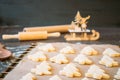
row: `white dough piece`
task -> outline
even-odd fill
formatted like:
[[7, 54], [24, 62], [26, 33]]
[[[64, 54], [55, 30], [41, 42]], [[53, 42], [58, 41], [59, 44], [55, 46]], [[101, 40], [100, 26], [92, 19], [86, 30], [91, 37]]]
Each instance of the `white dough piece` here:
[[106, 55], [102, 56], [104, 57], [98, 62], [101, 64], [106, 66], [107, 67], [113, 67], [118, 66], [118, 62], [115, 61], [110, 57]]
[[37, 80], [36, 76], [31, 73], [28, 73], [19, 80]]
[[109, 79], [111, 77], [107, 74], [105, 74], [105, 71], [99, 67], [95, 65], [93, 65], [88, 69], [87, 73], [84, 74], [86, 75], [84, 76], [93, 78], [98, 79]]
[[104, 50], [103, 55], [107, 55], [111, 57], [119, 57], [120, 55], [120, 53], [110, 48], [108, 48]]
[[79, 63], [80, 64], [85, 64], [83, 65], [88, 64], [92, 64], [92, 61], [91, 60], [87, 58], [87, 56], [83, 54], [79, 54], [74, 60], [74, 61]]
[[43, 51], [50, 52], [52, 52], [56, 50], [54, 46], [52, 44], [48, 43], [48, 44], [41, 46], [40, 46], [37, 48]]
[[64, 70], [60, 70], [59, 74], [62, 75], [66, 76], [67, 77], [80, 77], [81, 75], [80, 71], [79, 70], [76, 66], [75, 64], [71, 63], [67, 64], [63, 69]]
[[41, 61], [46, 61], [47, 59], [46, 55], [41, 51], [39, 51], [33, 54], [29, 55], [28, 54], [28, 59], [32, 59], [30, 60], [38, 62]]
[[48, 80], [63, 80], [57, 75], [55, 75]]
[[68, 46], [64, 47], [64, 48], [60, 50], [60, 53], [73, 54], [75, 53], [75, 51], [71, 46]]
[[83, 48], [80, 52], [81, 53], [88, 55], [97, 55], [98, 53], [95, 49], [90, 46], [87, 46]]
[[45, 61], [42, 62], [42, 63], [36, 66], [36, 68], [32, 69], [31, 68], [31, 72], [36, 74], [37, 75], [48, 75], [52, 74], [51, 69], [52, 69], [50, 65], [50, 64]]
[[80, 79], [83, 80], [89, 80], [89, 79], [85, 77], [86, 78]]
[[55, 56], [51, 58], [50, 57], [50, 61], [61, 64], [65, 64], [69, 62], [67, 58], [64, 54], [59, 54]]
[[116, 74], [117, 75], [114, 75], [115, 80], [116, 79], [119, 79], [120, 80], [120, 68], [119, 68]]

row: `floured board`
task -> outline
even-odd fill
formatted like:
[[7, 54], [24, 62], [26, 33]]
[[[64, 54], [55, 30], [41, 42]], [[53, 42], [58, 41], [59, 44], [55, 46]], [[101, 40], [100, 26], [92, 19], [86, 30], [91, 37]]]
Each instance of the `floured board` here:
[[[70, 61], [71, 62], [75, 63], [80, 70], [80, 71], [82, 74], [82, 76], [80, 77], [68, 78], [65, 76], [59, 75], [59, 71], [63, 69], [63, 67], [67, 64], [61, 64], [53, 63], [48, 60], [47, 60], [50, 65], [52, 66], [53, 70], [52, 69], [53, 74], [51, 75], [49, 75], [37, 76], [38, 80], [49, 80], [50, 76], [51, 78], [52, 76], [57, 74], [62, 80], [80, 80], [85, 77], [85, 73], [86, 73], [90, 66], [91, 65], [81, 65], [73, 61], [73, 60], [85, 46], [88, 46], [85, 44], [78, 44], [62, 43], [50, 43], [54, 46], [55, 46], [57, 50], [54, 52], [45, 52], [46, 56], [47, 54], [48, 59], [60, 53], [59, 52], [59, 51], [66, 46], [70, 45], [71, 46], [76, 50], [76, 53], [74, 54], [68, 54], [66, 55]], [[5, 80], [18, 80], [23, 76], [28, 73], [29, 73], [32, 68], [36, 68], [34, 67], [42, 62], [36, 62], [32, 61], [27, 58], [27, 55], [34, 54], [37, 50], [37, 46], [35, 47], [30, 51], [29, 52], [20, 62], [12, 71], [8, 73], [4, 79]], [[106, 71], [106, 73], [110, 75], [110, 79], [108, 80], [113, 80], [113, 77], [116, 73], [118, 69], [119, 67], [120, 69], [120, 57], [112, 58], [115, 60], [118, 62], [119, 62], [119, 66], [117, 67], [108, 68], [102, 65], [101, 65], [98, 63], [99, 61], [102, 57], [103, 56], [102, 53], [106, 48], [111, 48], [119, 52], [120, 52], [120, 48], [118, 46], [114, 45], [109, 45], [105, 44], [107, 45], [103, 44], [105, 45], [88, 45], [91, 46], [98, 51], [99, 51], [99, 54], [95, 56], [89, 56], [87, 57], [93, 61], [93, 64], [99, 65], [98, 66]], [[48, 43], [38, 43], [38, 45], [43, 45]], [[95, 80], [96, 79], [88, 78], [91, 80]], [[103, 80], [105, 80], [104, 78]]]

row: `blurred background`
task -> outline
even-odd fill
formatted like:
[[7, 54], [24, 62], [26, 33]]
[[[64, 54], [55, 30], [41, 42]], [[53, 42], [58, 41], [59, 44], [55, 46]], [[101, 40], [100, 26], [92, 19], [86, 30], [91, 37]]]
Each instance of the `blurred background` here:
[[120, 27], [120, 0], [0, 0], [0, 25], [2, 26], [6, 26], [17, 25], [18, 27], [22, 27], [39, 26], [56, 25], [70, 24], [73, 19], [74, 21], [75, 14], [76, 16], [77, 11], [81, 11], [80, 12], [83, 17], [85, 17], [88, 15], [92, 16], [91, 17], [89, 21], [88, 25], [94, 27], [94, 26], [97, 27]]

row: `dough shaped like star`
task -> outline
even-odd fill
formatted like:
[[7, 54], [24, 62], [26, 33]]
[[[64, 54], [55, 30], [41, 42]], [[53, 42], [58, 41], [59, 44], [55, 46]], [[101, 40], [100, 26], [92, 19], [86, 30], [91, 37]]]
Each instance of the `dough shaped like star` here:
[[107, 55], [111, 57], [119, 57], [120, 55], [120, 53], [110, 48], [108, 48], [104, 50], [103, 55]]
[[114, 75], [115, 80], [116, 79], [120, 79], [120, 68], [119, 68], [116, 74], [117, 75]]
[[48, 44], [41, 46], [40, 46], [37, 48], [43, 51], [50, 52], [52, 52], [56, 50], [54, 46], [52, 44], [48, 43]]
[[50, 64], [45, 61], [40, 64], [35, 67], [37, 68], [31, 69], [31, 72], [37, 75], [48, 75], [52, 74], [51, 70], [53, 69], [51, 68]]
[[51, 58], [50, 57], [50, 61], [61, 64], [65, 64], [69, 62], [67, 58], [64, 54], [59, 54], [55, 56]]
[[38, 62], [41, 61], [46, 61], [47, 59], [46, 55], [42, 52], [40, 51], [39, 51], [33, 54], [29, 55], [28, 54], [28, 59], [32, 59], [30, 60]]
[[84, 74], [86, 75], [84, 76], [93, 78], [98, 79], [109, 79], [111, 77], [107, 74], [106, 74], [104, 70], [99, 67], [95, 65], [93, 65], [88, 69], [87, 73]]
[[101, 64], [106, 66], [107, 67], [113, 67], [118, 66], [118, 62], [115, 61], [110, 57], [106, 55], [102, 56], [104, 57], [98, 62]]
[[83, 65], [88, 64], [92, 64], [92, 61], [91, 60], [87, 58], [87, 56], [83, 54], [79, 54], [74, 60], [74, 61], [79, 63], [80, 64], [85, 64]]
[[19, 80], [37, 80], [36, 76], [32, 75], [34, 74], [28, 73]]
[[87, 46], [85, 47], [79, 52], [87, 55], [97, 55], [98, 53], [98, 51], [97, 51], [93, 48], [91, 46]]
[[81, 75], [80, 71], [79, 70], [76, 66], [75, 64], [71, 63], [67, 64], [63, 69], [64, 70], [60, 70], [59, 74], [62, 75], [66, 76], [67, 77], [80, 77]]
[[55, 75], [48, 80], [63, 80], [57, 75]]
[[64, 48], [60, 50], [60, 53], [73, 54], [75, 53], [75, 51], [71, 46], [68, 46], [64, 47]]

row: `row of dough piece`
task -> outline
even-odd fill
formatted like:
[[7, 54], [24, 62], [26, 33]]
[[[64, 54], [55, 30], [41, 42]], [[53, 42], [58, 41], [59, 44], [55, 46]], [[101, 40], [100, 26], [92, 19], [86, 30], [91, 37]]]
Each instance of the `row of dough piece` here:
[[[45, 61], [40, 64], [35, 67], [37, 68], [31, 69], [31, 72], [35, 74], [35, 75], [34, 75], [30, 73], [29, 73], [21, 78], [20, 80], [37, 80], [37, 77], [34, 76], [37, 75], [51, 75], [52, 73], [52, 68], [49, 63], [48, 63]], [[99, 79], [110, 79], [110, 76], [108, 74], [107, 75], [105, 71], [96, 65], [91, 65], [87, 72], [85, 73], [85, 77]], [[68, 64], [64, 67], [63, 68], [63, 69], [59, 71], [59, 74], [64, 76], [73, 78], [74, 77], [81, 77], [81, 75], [82, 75], [80, 71], [74, 63], [70, 63]], [[56, 75], [52, 77], [48, 80], [63, 80], [61, 78]], [[114, 75], [115, 80], [116, 79], [120, 79], [120, 68], [119, 68], [117, 73], [115, 74], [117, 75]], [[82, 78], [84, 79], [80, 79], [83, 80], [90, 80], [86, 78]]]
[[[81, 53], [83, 53], [87, 55], [97, 55], [98, 53], [98, 51], [94, 49], [94, 48], [90, 46], [87, 46], [83, 48], [80, 52]], [[37, 46], [37, 49], [44, 51], [51, 52], [56, 50], [56, 49], [53, 45], [49, 43], [50, 44], [47, 44], [40, 46], [41, 45]], [[107, 55], [111, 57], [116, 57], [120, 56], [120, 53], [110, 48], [109, 48], [105, 49], [105, 51], [103, 53], [103, 55]], [[75, 49], [71, 46], [67, 46], [65, 47], [59, 51], [61, 52], [59, 53], [73, 54], [75, 53]]]
[[[106, 55], [104, 55], [99, 62], [99, 64], [105, 65], [107, 67], [113, 67], [118, 66], [118, 62], [113, 59], [110, 57]], [[28, 54], [28, 59], [30, 59], [34, 61], [46, 61], [47, 60], [47, 56], [44, 54], [45, 53], [40, 51], [33, 54], [29, 55]], [[59, 54], [55, 56], [49, 59], [51, 60], [49, 61], [61, 64], [66, 64], [70, 62], [67, 57], [63, 54]], [[93, 61], [89, 59], [86, 55], [82, 54], [81, 54], [77, 55], [77, 56], [74, 60], [74, 61], [79, 63], [80, 64], [86, 65], [85, 64], [89, 65], [93, 63]]]
[[[117, 66], [118, 66], [118, 62], [114, 61], [111, 57], [116, 57], [120, 56], [120, 53], [110, 48], [107, 48], [103, 53], [104, 56], [103, 57], [99, 62], [99, 63], [104, 65], [108, 67]], [[88, 47], [85, 47], [81, 50], [79, 55], [77, 55], [77, 56], [74, 60], [74, 61], [79, 63], [80, 64], [92, 64], [93, 62], [89, 59], [88, 59], [86, 55], [97, 55], [98, 53], [98, 51], [97, 51], [93, 48], [90, 46], [86, 46]], [[55, 56], [51, 58], [50, 57], [50, 61], [61, 64], [65, 63], [69, 63], [68, 65], [70, 64], [68, 58], [63, 54], [59, 54]], [[28, 56], [28, 58], [34, 61], [46, 61], [47, 59], [46, 55], [42, 52], [35, 52], [37, 53]], [[105, 76], [105, 74], [100, 76], [97, 75], [102, 74], [103, 71], [104, 73], [104, 70], [94, 70], [97, 71], [101, 71], [99, 72], [95, 72], [98, 74], [93, 74], [95, 75], [88, 73], [92, 71], [91, 70], [87, 70], [89, 71], [85, 74], [86, 77], [90, 77], [98, 79], [105, 78], [109, 78], [109, 75], [106, 74]], [[81, 73], [79, 71], [80, 70], [74, 67], [72, 67], [73, 69], [73, 73], [75, 68], [75, 71], [78, 71], [78, 72], [75, 72], [75, 74], [71, 74], [71, 76], [69, 73], [67, 74], [66, 72], [68, 71], [65, 71], [64, 68], [68, 69], [67, 68], [70, 68], [66, 66], [65, 68], [64, 66], [63, 71], [62, 69], [59, 73], [59, 74], [64, 75], [68, 77], [72, 77], [77, 76], [81, 76]], [[47, 52], [45, 51], [49, 52], [54, 51], [56, 50], [54, 46], [51, 44], [46, 44], [48, 45], [40, 46], [38, 47], [37, 45], [38, 50], [44, 51]], [[74, 47], [73, 49], [71, 46], [67, 46], [60, 50], [60, 53], [73, 54], [75, 53]], [[36, 74], [38, 73], [40, 74], [37, 75], [43, 75], [44, 73], [39, 73], [40, 72], [38, 71], [40, 66], [37, 68], [36, 66], [36, 68], [31, 70], [32, 73]], [[62, 79], [58, 78], [58, 76], [54, 76], [48, 80], [60, 80]], [[120, 70], [119, 69], [117, 73], [114, 77], [114, 78], [119, 79]], [[52, 74], [51, 71], [52, 68], [49, 66], [46, 67], [49, 68], [47, 72], [46, 70], [47, 74]], [[90, 80], [86, 78], [83, 78], [85, 79], [81, 79], [84, 80]], [[23, 79], [25, 76], [20, 80], [26, 80], [28, 79]], [[37, 80], [35, 79], [30, 79], [33, 80]], [[71, 72], [69, 70], [68, 72], [69, 72]], [[90, 67], [91, 68], [93, 65]], [[39, 59], [38, 57], [39, 55]], [[94, 66], [96, 66], [95, 64]], [[72, 68], [69, 69], [70, 70]], [[43, 70], [42, 68], [41, 70]], [[84, 54], [81, 54], [82, 53]]]

